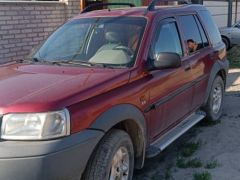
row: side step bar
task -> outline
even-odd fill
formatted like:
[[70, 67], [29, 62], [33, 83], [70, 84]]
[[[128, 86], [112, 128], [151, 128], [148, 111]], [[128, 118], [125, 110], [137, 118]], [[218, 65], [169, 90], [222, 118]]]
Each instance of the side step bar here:
[[150, 146], [146, 151], [146, 156], [147, 158], [151, 158], [157, 155], [173, 142], [187, 131], [192, 127], [202, 120], [206, 115], [205, 112], [201, 111], [196, 111], [198, 112], [195, 112], [189, 116], [171, 130], [162, 136], [157, 140], [150, 145]]

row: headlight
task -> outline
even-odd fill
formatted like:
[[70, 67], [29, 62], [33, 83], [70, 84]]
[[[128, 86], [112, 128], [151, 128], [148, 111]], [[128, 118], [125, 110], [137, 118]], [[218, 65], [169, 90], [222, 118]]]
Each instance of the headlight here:
[[12, 140], [44, 140], [49, 139], [56, 138], [69, 135], [70, 133], [70, 118], [68, 110], [64, 109], [65, 110], [43, 113], [22, 113], [10, 114], [4, 115], [2, 119], [1, 132], [1, 139]]

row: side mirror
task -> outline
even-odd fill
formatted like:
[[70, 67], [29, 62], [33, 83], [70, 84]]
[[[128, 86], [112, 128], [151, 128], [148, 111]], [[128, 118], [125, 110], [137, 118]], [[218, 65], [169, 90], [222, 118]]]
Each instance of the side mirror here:
[[152, 70], [156, 70], [172, 68], [177, 68], [181, 66], [181, 59], [180, 55], [176, 53], [164, 52], [159, 54], [158, 54], [156, 59], [152, 61], [151, 66], [149, 69]]

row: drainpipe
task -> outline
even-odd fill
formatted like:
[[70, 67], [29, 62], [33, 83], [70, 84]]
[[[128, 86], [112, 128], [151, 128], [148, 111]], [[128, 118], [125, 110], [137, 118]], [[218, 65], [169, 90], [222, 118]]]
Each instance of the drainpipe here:
[[228, 0], [228, 25], [227, 23], [228, 27], [231, 27], [232, 25], [232, 19], [233, 5], [233, 0]]

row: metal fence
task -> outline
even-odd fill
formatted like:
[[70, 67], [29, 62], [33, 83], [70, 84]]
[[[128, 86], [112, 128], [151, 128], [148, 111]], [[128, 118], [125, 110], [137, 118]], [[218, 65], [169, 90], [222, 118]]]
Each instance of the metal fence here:
[[192, 0], [192, 3], [196, 3], [203, 4], [209, 9], [219, 26], [230, 26], [240, 20], [240, 0]]

